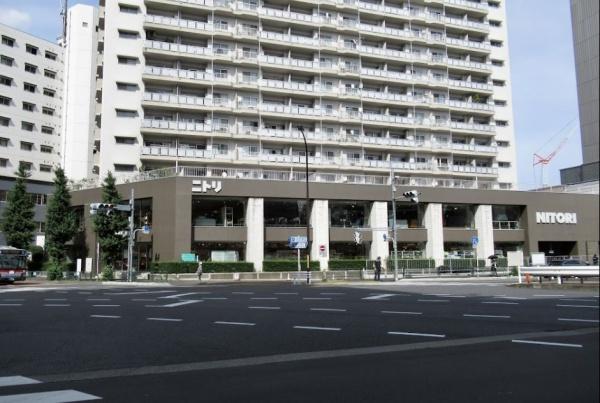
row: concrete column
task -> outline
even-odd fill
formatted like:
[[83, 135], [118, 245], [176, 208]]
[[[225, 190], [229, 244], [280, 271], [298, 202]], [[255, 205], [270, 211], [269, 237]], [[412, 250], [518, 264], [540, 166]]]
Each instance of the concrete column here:
[[387, 202], [373, 202], [370, 213], [369, 220], [370, 227], [374, 229], [372, 233], [372, 239], [370, 251], [370, 259], [373, 260], [380, 256], [384, 265], [389, 255], [389, 248], [388, 241], [384, 239], [383, 235], [388, 233], [387, 229], [388, 227], [388, 217]]
[[424, 220], [424, 225], [427, 232], [426, 255], [427, 258], [435, 259], [435, 265], [438, 266], [443, 264], [444, 256], [443, 221], [442, 220], [442, 205], [438, 203], [429, 203], [425, 209]]
[[246, 251], [246, 261], [254, 263], [254, 269], [258, 272], [262, 271], [262, 265], [264, 258], [264, 198], [248, 198], [246, 209], [246, 218], [245, 218], [247, 230]]
[[[321, 270], [327, 270], [329, 257], [329, 213], [328, 200], [314, 200], [312, 203], [312, 208], [310, 214], [310, 224], [312, 228], [312, 242], [310, 254], [312, 260], [319, 260]], [[320, 245], [325, 245], [325, 253], [322, 255], [319, 249]]]
[[492, 205], [479, 205], [476, 209], [474, 218], [475, 222], [475, 226], [479, 240], [476, 250], [478, 260], [479, 259], [485, 259], [494, 253], [494, 240], [493, 235], [492, 212]]

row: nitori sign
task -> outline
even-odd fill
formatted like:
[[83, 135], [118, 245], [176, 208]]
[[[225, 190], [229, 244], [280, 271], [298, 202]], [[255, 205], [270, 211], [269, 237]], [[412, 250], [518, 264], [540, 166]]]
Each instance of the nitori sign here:
[[554, 212], [536, 212], [536, 224], [577, 224], [577, 217], [576, 213]]
[[207, 193], [209, 189], [218, 194], [222, 189], [222, 182], [215, 180], [210, 181], [208, 180], [194, 180], [193, 183], [192, 192]]

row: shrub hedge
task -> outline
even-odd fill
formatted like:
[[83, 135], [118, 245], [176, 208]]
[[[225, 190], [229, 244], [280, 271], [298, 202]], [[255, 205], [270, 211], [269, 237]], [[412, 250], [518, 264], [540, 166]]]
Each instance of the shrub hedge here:
[[[421, 259], [398, 259], [398, 269], [420, 269], [435, 268], [435, 260], [433, 259], [419, 258]], [[388, 270], [394, 269], [394, 259], [390, 258], [387, 266]]]
[[[248, 262], [203, 262], [202, 267], [203, 273], [223, 273], [246, 272], [250, 272], [254, 271], [253, 263]], [[198, 266], [198, 264], [194, 262], [153, 262], [150, 267], [151, 273], [173, 274], [192, 273], [196, 273]]]
[[[355, 259], [331, 259], [328, 264], [329, 270], [360, 270], [364, 269], [365, 265], [365, 260]], [[369, 269], [373, 268], [373, 260], [367, 261], [367, 266]]]
[[[263, 271], [266, 272], [296, 271], [298, 266], [297, 260], [267, 260], [263, 262]], [[310, 266], [311, 270], [320, 271], [320, 261], [310, 261]], [[306, 260], [301, 260], [301, 267], [304, 271], [306, 268]]]

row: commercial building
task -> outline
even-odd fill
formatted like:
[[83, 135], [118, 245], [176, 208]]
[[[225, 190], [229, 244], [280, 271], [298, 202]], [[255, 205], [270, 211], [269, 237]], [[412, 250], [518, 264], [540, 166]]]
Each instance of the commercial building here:
[[[391, 255], [394, 217], [391, 206], [391, 188], [389, 183], [353, 184], [331, 181], [329, 177], [311, 176], [308, 207], [303, 179], [281, 170], [278, 177], [271, 171], [253, 171], [233, 169], [181, 167], [141, 174], [130, 182], [119, 186], [120, 194], [127, 198], [133, 187], [135, 194], [134, 223], [138, 229], [146, 219], [153, 229], [150, 234], [137, 233], [133, 261], [137, 270], [146, 270], [150, 261], [179, 261], [182, 253], [194, 252], [203, 260], [228, 260], [252, 262], [259, 272], [265, 260], [294, 258], [297, 252], [287, 246], [289, 237], [306, 235], [306, 208], [308, 212], [311, 244], [309, 248], [312, 259], [319, 260], [322, 269], [327, 269], [329, 260], [344, 259], [386, 258]], [[422, 257], [434, 259], [437, 266], [446, 258], [475, 257], [484, 259], [494, 253], [506, 256], [509, 251], [522, 251], [525, 256], [537, 251], [556, 256], [578, 255], [588, 260], [598, 251], [599, 229], [598, 196], [555, 193], [420, 187], [420, 204], [413, 204], [402, 199], [396, 202], [397, 245], [400, 257], [409, 258]], [[73, 203], [85, 230], [77, 238], [75, 250], [79, 252], [78, 257], [96, 257], [96, 237], [92, 228], [89, 204], [101, 200], [101, 188], [74, 190]], [[399, 185], [396, 190], [398, 195], [413, 188]], [[361, 232], [362, 244], [356, 244], [354, 234]]]
[[600, 123], [599, 112], [599, 50], [600, 45], [599, 36], [599, 3], [595, 0], [571, 0], [571, 16], [573, 36], [578, 98], [583, 164], [578, 166], [562, 169], [560, 173], [562, 185], [569, 185], [595, 181], [595, 191], [597, 194], [599, 175], [599, 160], [600, 156], [599, 141], [599, 127]]
[[[35, 220], [38, 224], [36, 239], [36, 244], [43, 244], [44, 238], [45, 205], [52, 188], [53, 169], [60, 161], [62, 120], [63, 74], [64, 69], [63, 50], [60, 46], [7, 26], [0, 23], [1, 42], [0, 47], [0, 215], [8, 192], [14, 183], [15, 172], [21, 164], [31, 174], [28, 189], [36, 203]], [[0, 244], [5, 243], [0, 231]]]
[[339, 0], [307, 1], [154, 0], [100, 1], [98, 24], [97, 99], [100, 103], [96, 117], [95, 156], [86, 169], [104, 177], [109, 170], [123, 178], [135, 172], [183, 166], [276, 170], [293, 174], [303, 168], [305, 150], [302, 137], [306, 136], [311, 174], [323, 176], [344, 176], [349, 183], [368, 175], [379, 181], [386, 178], [391, 167], [406, 182], [429, 186], [490, 189], [514, 189], [516, 183], [515, 148], [504, 1], [448, 0], [421, 1]]

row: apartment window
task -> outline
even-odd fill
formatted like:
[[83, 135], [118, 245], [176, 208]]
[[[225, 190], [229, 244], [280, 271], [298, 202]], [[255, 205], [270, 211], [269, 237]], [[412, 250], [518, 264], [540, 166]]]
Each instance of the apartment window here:
[[120, 12], [133, 14], [137, 14], [140, 8], [134, 5], [124, 4], [120, 3], [119, 6], [119, 8]]
[[53, 97], [51, 98], [55, 97], [55, 91], [47, 88], [44, 88], [43, 90], [43, 94], [46, 96]]
[[500, 3], [499, 2], [495, 2], [489, 1], [488, 2], [489, 7], [495, 8], [499, 8], [500, 7]]
[[133, 172], [136, 170], [136, 166], [132, 164], [114, 164], [115, 172]]
[[1, 55], [0, 58], [0, 63], [2, 64], [10, 67], [13, 66], [14, 60], [13, 58], [3, 55]]
[[492, 80], [493, 85], [496, 86], [501, 87], [505, 86], [505, 81], [503, 80]]
[[497, 106], [506, 106], [507, 104], [507, 102], [503, 100], [494, 100], [494, 104]]
[[500, 67], [504, 66], [504, 62], [500, 60], [492, 60], [491, 62], [493, 66]]
[[10, 47], [14, 47], [15, 40], [13, 38], [3, 35], [2, 36], [2, 44]]
[[23, 168], [26, 171], [31, 171], [33, 167], [33, 165], [31, 162], [25, 161], [19, 161], [19, 166]]
[[8, 97], [0, 96], [0, 105], [10, 106], [12, 99]]
[[0, 75], [0, 84], [2, 84], [6, 86], [12, 86], [12, 78]]
[[[8, 159], [4, 158], [0, 158], [0, 167], [4, 168], [8, 166]], [[0, 197], [2, 194], [0, 190], [0, 192]], [[5, 200], [0, 200], [1, 201], [7, 201]]]
[[53, 149], [53, 147], [52, 146], [42, 145], [40, 147], [40, 151], [43, 153], [52, 153]]
[[55, 61], [57, 59], [57, 55], [54, 53], [49, 51], [45, 51], [45, 58], [48, 59]]
[[489, 25], [493, 27], [500, 27], [501, 25], [501, 21], [495, 20], [489, 20]]
[[34, 112], [35, 110], [35, 104], [27, 102], [23, 102], [22, 105], [22, 109], [29, 112]]
[[503, 42], [501, 41], [495, 40], [491, 40], [490, 42], [491, 46], [496, 47], [502, 47]]
[[132, 83], [117, 82], [117, 86], [118, 90], [129, 91], [137, 91], [139, 88], [138, 84]]
[[21, 129], [23, 130], [32, 132], [34, 129], [34, 124], [29, 122], [23, 121], [21, 123]]
[[511, 163], [509, 162], [498, 162], [498, 167], [503, 168], [509, 168], [511, 165]]
[[503, 127], [508, 126], [508, 122], [503, 120], [496, 120], [495, 122], [496, 126], [500, 126]]
[[37, 72], [37, 66], [27, 63], [25, 63], [25, 67], [24, 67], [26, 72], [34, 74], [38, 73]]
[[119, 33], [119, 37], [125, 39], [136, 39], [139, 37], [139, 33], [136, 31], [123, 30], [119, 29], [118, 31]]
[[56, 79], [56, 72], [49, 70], [45, 69], [44, 72], [44, 76], [52, 79]]
[[8, 127], [10, 123], [10, 119], [2, 116], [0, 116], [0, 126]]
[[132, 145], [136, 143], [136, 139], [135, 137], [115, 136], [115, 141], [117, 144], [121, 144]]
[[[51, 165], [41, 164], [40, 163], [39, 168], [40, 172], [44, 172], [51, 173], [52, 171], [52, 167]], [[40, 232], [45, 232], [42, 230], [40, 230]], [[45, 223], [39, 223], [43, 225]]]
[[511, 144], [507, 141], [497, 141], [496, 143], [498, 147], [509, 147], [509, 144]]
[[134, 118], [138, 116], [138, 115], [137, 111], [133, 110], [117, 109], [116, 108], [116, 113], [117, 117], [132, 118]]
[[48, 195], [39, 193], [32, 193], [30, 194], [29, 194], [35, 205], [46, 205], [48, 200]]
[[131, 65], [135, 65], [139, 63], [139, 59], [137, 57], [123, 56], [117, 56], [118, 58], [118, 63], [121, 64]]
[[9, 141], [9, 139], [7, 138], [0, 137], [0, 147], [8, 147]]
[[38, 53], [38, 48], [32, 45], [28, 44], [26, 44], [26, 52], [31, 54], [33, 55], [37, 55]]
[[41, 132], [45, 134], [52, 134], [54, 133], [54, 129], [52, 127], [46, 126], [41, 126]]
[[43, 107], [42, 109], [42, 113], [49, 116], [54, 116], [55, 110], [53, 108]]
[[32, 151], [33, 149], [33, 143], [21, 141], [20, 144], [20, 149], [24, 151]]
[[36, 86], [37, 85], [25, 82], [24, 81], [23, 87], [24, 91], [31, 92], [31, 93], [35, 93], [36, 91]]

